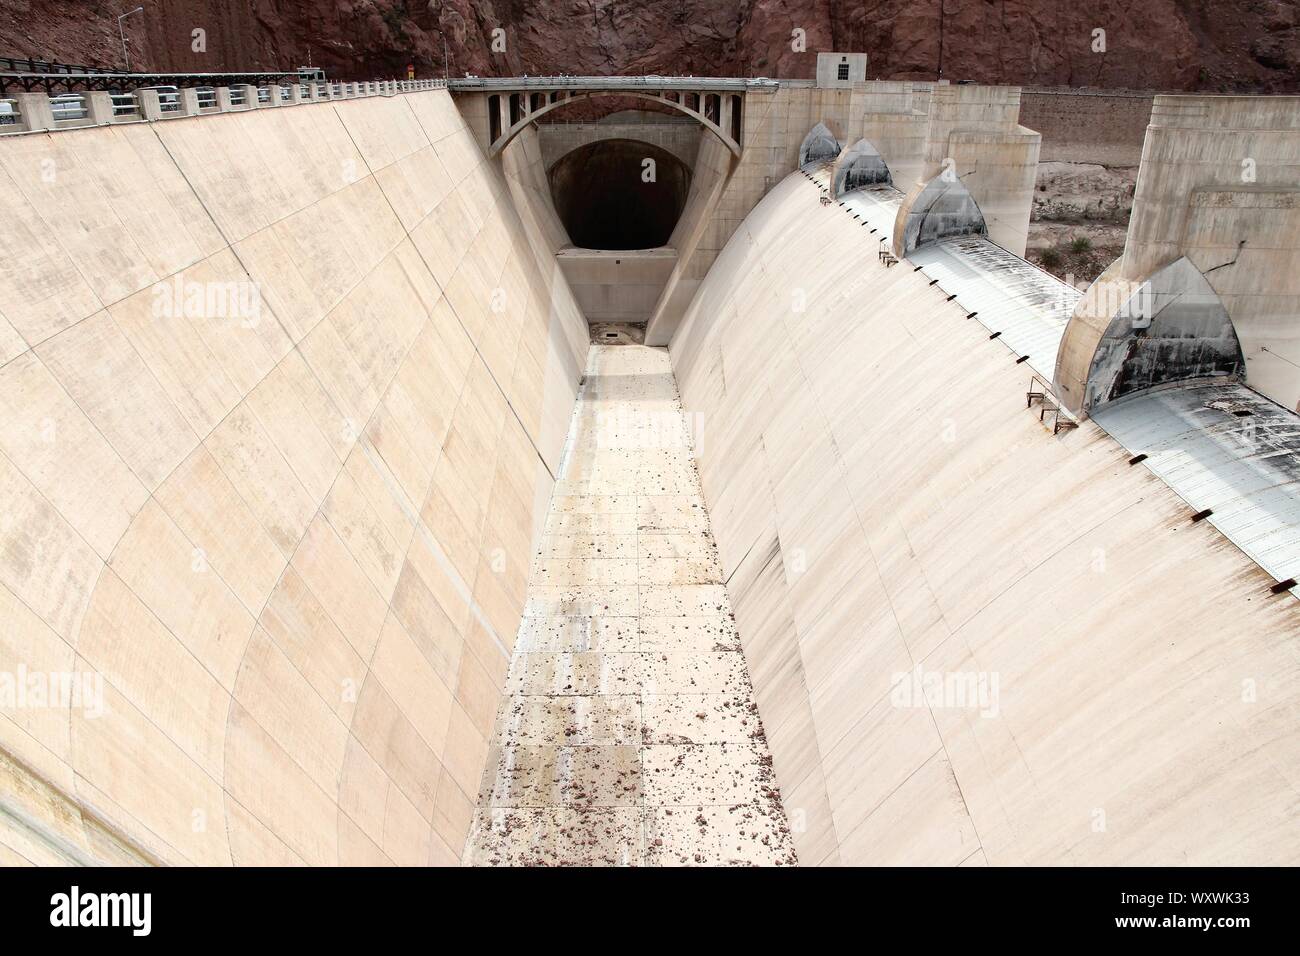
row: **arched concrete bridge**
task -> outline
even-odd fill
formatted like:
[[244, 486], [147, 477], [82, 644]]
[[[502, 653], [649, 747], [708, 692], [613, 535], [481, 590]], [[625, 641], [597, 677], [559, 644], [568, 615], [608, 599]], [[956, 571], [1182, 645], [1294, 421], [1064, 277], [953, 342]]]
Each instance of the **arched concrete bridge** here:
[[574, 103], [605, 96], [631, 97], [661, 104], [692, 118], [720, 139], [736, 157], [742, 152], [744, 98], [749, 91], [774, 92], [778, 86], [777, 81], [761, 79], [641, 76], [637, 77], [559, 77], [467, 78], [449, 81], [450, 90], [459, 95], [482, 93], [487, 101], [489, 155], [495, 157], [527, 126], [549, 113]]

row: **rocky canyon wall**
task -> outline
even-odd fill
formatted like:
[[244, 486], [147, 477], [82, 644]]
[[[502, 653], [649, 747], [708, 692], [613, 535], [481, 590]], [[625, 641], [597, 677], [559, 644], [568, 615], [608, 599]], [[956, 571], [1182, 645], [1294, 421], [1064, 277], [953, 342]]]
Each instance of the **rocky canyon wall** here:
[[[310, 60], [342, 79], [397, 75], [411, 63], [422, 76], [442, 74], [514, 75], [519, 73], [754, 75], [811, 79], [818, 49], [865, 50], [873, 78], [966, 79], [982, 83], [1214, 91], [1300, 91], [1300, 20], [1294, 0], [1153, 0], [1140, 4], [1095, 0], [1085, 5], [1041, 0], [873, 0], [857, 3], [817, 0], [793, 5], [777, 0], [641, 0], [250, 0], [153, 0], [126, 25], [135, 65], [163, 71], [293, 68]], [[56, 0], [0, 0], [0, 53], [116, 67], [123, 61], [115, 4]], [[804, 52], [792, 48], [792, 30], [803, 30]], [[1096, 51], [1098, 30], [1105, 30], [1105, 52]], [[193, 30], [204, 30], [203, 44], [194, 43]]]

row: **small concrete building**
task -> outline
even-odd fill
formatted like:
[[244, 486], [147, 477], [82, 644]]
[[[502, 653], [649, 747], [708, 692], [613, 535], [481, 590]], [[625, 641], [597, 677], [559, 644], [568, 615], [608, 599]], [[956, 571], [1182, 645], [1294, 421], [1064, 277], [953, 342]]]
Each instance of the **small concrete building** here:
[[823, 88], [851, 87], [856, 83], [865, 83], [868, 57], [865, 53], [819, 52], [817, 56], [816, 87]]

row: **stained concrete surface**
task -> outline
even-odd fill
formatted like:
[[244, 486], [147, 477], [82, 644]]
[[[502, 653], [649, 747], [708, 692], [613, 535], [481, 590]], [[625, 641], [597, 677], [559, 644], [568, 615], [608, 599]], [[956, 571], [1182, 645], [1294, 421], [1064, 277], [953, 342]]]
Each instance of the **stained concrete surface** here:
[[[1274, 580], [1149, 470], [1128, 464], [1132, 454], [1090, 421], [1056, 435], [1024, 398], [1032, 374], [978, 316], [914, 267], [881, 263], [871, 229], [836, 205], [822, 207], [819, 188], [797, 173], [775, 186], [741, 225], [706, 276], [669, 350], [685, 408], [710, 423], [697, 457], [703, 491], [788, 816], [804, 823], [794, 834], [800, 864], [1294, 864], [1300, 857], [1296, 812], [1298, 714], [1295, 599], [1269, 593]], [[939, 690], [905, 694], [919, 679]]]
[[[462, 852], [525, 593], [534, 527], [540, 530], [586, 353], [586, 325], [554, 261], [516, 211], [501, 171], [488, 164], [443, 90], [0, 139], [0, 555], [0, 683], [21, 673], [50, 681], [72, 673], [103, 684], [96, 706], [0, 702], [0, 861], [17, 864], [128, 859], [203, 865], [455, 863]], [[171, 291], [254, 290], [252, 315], [207, 306], [192, 315]]]
[[[1029, 372], [989, 314], [929, 275], [880, 262], [874, 229], [794, 175], [749, 212], [775, 166], [745, 161], [726, 182], [700, 175], [679, 228], [698, 253], [663, 299], [689, 307], [672, 351], [684, 396], [709, 424], [695, 451], [705, 498], [689, 481], [678, 409], [656, 351], [596, 352], [573, 441], [565, 442], [588, 332], [554, 256], [554, 234], [533, 165], [487, 164], [445, 93], [429, 93], [0, 140], [0, 253], [0, 621], [0, 671], [85, 672], [105, 679], [105, 714], [67, 706], [0, 713], [0, 861], [127, 860], [170, 863], [441, 863], [461, 860], [467, 830], [474, 862], [789, 862], [788, 838], [802, 863], [1295, 863], [1297, 760], [1295, 602], [1214, 528], [1247, 514], [1232, 502], [1206, 522], [1160, 478], [1130, 457], [1096, 422], [1056, 436], [1023, 406]], [[188, 321], [154, 311], [156, 283], [252, 282], [262, 290], [260, 322]], [[998, 678], [1003, 694], [983, 710], [891, 698], [909, 672]], [[791, 126], [795, 104], [775, 101], [751, 120]], [[1285, 213], [1251, 199], [1246, 218], [1278, 229]], [[781, 828], [767, 749], [794, 829]], [[768, 745], [752, 744], [753, 695]], [[715, 694], [737, 706], [690, 709]]]
[[689, 419], [682, 413], [666, 350], [633, 345], [594, 345], [532, 575], [465, 860], [480, 865], [671, 865], [794, 864], [795, 856], [696, 474]]

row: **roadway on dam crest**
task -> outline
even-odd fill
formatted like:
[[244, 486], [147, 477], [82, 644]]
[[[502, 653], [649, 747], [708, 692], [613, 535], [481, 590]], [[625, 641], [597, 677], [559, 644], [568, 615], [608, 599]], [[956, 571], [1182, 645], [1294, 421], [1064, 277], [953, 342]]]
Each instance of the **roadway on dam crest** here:
[[687, 865], [794, 864], [795, 854], [699, 486], [691, 443], [666, 351], [635, 345], [593, 347], [537, 557], [465, 859], [479, 865]]

